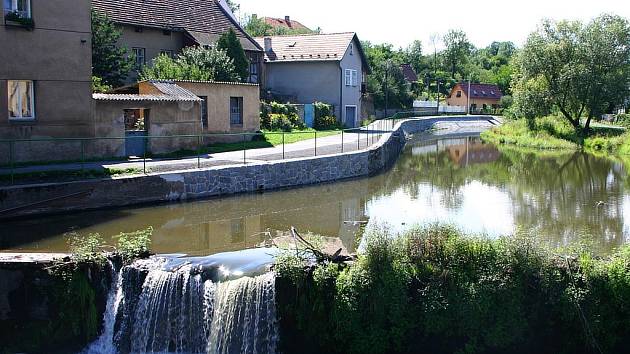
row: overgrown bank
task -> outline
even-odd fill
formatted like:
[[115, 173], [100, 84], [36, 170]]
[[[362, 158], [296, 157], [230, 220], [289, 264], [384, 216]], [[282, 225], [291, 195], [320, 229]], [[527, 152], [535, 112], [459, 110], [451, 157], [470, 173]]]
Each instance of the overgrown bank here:
[[518, 147], [541, 149], [570, 149], [575, 150], [583, 148], [588, 151], [618, 154], [630, 154], [630, 134], [621, 126], [605, 126], [601, 125], [592, 127], [590, 134], [585, 136], [574, 128], [565, 120], [559, 117], [548, 116], [529, 120], [524, 119], [508, 120], [502, 125], [482, 133], [481, 137], [485, 141], [498, 144], [514, 145]]
[[351, 265], [323, 264], [308, 267], [302, 259], [287, 255], [276, 265], [282, 351], [288, 353], [570, 353], [628, 352], [630, 331], [630, 247], [622, 248], [607, 259], [599, 259], [585, 251], [575, 251], [572, 256], [565, 256], [540, 248], [529, 239], [516, 237], [491, 240], [466, 236], [449, 226], [432, 226], [417, 229], [397, 238], [386, 230], [368, 231], [365, 252]]

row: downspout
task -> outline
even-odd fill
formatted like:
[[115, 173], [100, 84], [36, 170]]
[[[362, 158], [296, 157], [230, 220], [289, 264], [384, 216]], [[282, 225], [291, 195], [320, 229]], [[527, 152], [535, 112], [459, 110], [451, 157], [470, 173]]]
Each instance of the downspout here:
[[345, 76], [344, 73], [343, 69], [341, 65], [341, 61], [339, 62], [340, 78], [340, 98], [339, 102], [340, 118], [341, 122], [339, 123], [344, 124], [344, 118], [343, 113], [344, 115], [343, 108], [343, 89], [345, 84], [344, 81]]

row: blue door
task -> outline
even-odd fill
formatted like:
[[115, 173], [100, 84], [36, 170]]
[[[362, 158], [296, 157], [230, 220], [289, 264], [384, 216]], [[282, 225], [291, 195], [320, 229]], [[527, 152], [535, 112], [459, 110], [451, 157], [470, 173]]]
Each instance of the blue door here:
[[349, 128], [353, 128], [356, 126], [357, 108], [356, 106], [345, 106], [345, 116], [344, 125]]
[[138, 156], [136, 157], [145, 156], [147, 144], [146, 138], [148, 130], [149, 109], [124, 109], [125, 131], [125, 150], [126, 156]]
[[312, 128], [313, 128], [314, 124], [314, 105], [312, 104], [305, 104], [304, 107], [304, 120], [307, 127]]

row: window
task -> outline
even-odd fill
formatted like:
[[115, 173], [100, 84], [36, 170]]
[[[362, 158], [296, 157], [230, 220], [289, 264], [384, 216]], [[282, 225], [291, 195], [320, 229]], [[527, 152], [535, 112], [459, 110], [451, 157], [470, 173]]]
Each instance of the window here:
[[8, 80], [8, 99], [9, 119], [19, 120], [20, 119], [35, 119], [34, 108], [34, 86], [33, 81], [24, 81], [22, 80], [18, 81]]
[[355, 86], [355, 88], [358, 84], [358, 70], [346, 69], [345, 72], [345, 86]]
[[248, 60], [250, 60], [249, 69], [249, 82], [252, 83], [258, 83], [259, 81], [259, 61], [257, 56], [253, 56]]
[[170, 57], [170, 58], [174, 58], [175, 56], [174, 51], [172, 50], [167, 50], [163, 49], [161, 50], [160, 51], [160, 55], [166, 55]]
[[5, 15], [9, 13], [13, 13], [17, 15], [22, 18], [31, 18], [31, 5], [30, 0], [4, 0], [4, 11]]
[[230, 97], [230, 124], [235, 125], [243, 125], [243, 97]]
[[146, 58], [145, 54], [146, 52], [145, 48], [132, 48], [133, 53], [135, 58], [135, 65], [136, 69], [141, 69], [146, 63]]
[[353, 44], [352, 42], [349, 46], [349, 51], [350, 55], [353, 55], [354, 54], [353, 49]]
[[462, 91], [457, 91], [456, 93], [456, 97], [458, 97], [458, 98], [462, 96]]
[[201, 106], [201, 115], [202, 127], [204, 130], [207, 129], [208, 125], [208, 121], [207, 102], [207, 96], [199, 96], [200, 99], [202, 99]]

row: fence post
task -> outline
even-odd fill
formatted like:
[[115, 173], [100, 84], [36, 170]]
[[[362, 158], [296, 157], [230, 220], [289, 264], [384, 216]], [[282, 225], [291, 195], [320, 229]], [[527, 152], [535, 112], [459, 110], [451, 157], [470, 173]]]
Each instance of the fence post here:
[[342, 128], [341, 133], [341, 151], [343, 154], [344, 150], [344, 131]]
[[198, 135], [197, 138], [197, 167], [198, 169], [201, 167], [200, 164], [200, 159], [201, 141], [201, 135]]
[[9, 157], [10, 161], [11, 177], [11, 183], [13, 186], [14, 182], [14, 150], [15, 146], [14, 145], [15, 143], [12, 139], [9, 143]]
[[359, 126], [357, 133], [357, 150], [360, 150], [360, 139], [361, 141], [360, 137], [361, 129]]
[[314, 153], [315, 151], [315, 156], [317, 156], [317, 131], [315, 131], [315, 140], [314, 138], [315, 142], [315, 148]]
[[282, 158], [284, 161], [285, 157], [285, 133], [283, 130], [282, 135]]
[[246, 137], [244, 133], [242, 134], [243, 140], [242, 138], [243, 152], [243, 164], [246, 164]]
[[147, 135], [144, 135], [143, 138], [144, 145], [143, 152], [143, 173], [146, 174], [146, 152], [148, 145], [148, 139], [149, 139]]
[[81, 171], [84, 172], [85, 156], [85, 152], [84, 141], [86, 140], [82, 139], [80, 140], [81, 144]]

